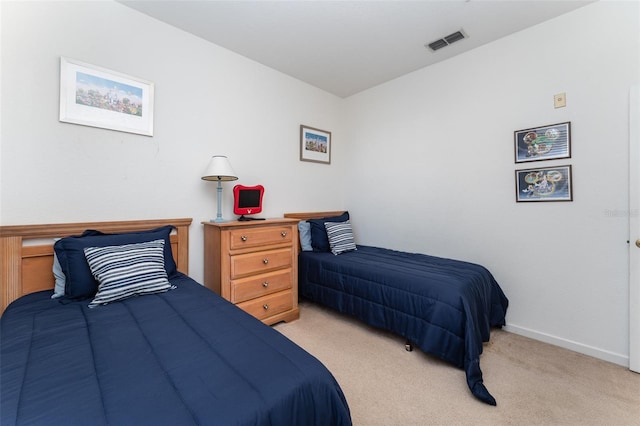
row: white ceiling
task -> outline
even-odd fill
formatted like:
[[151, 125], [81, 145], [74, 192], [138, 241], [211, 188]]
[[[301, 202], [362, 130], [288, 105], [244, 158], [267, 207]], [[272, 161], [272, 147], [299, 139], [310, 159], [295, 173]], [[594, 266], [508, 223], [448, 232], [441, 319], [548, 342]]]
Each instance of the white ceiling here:
[[[346, 97], [443, 60], [581, 7], [594, 0], [445, 0], [399, 1], [371, 0], [367, 1], [293, 0], [284, 1], [146, 0], [119, 0], [124, 4], [141, 12], [338, 96]], [[424, 46], [429, 43], [462, 29], [468, 38], [434, 52]]]

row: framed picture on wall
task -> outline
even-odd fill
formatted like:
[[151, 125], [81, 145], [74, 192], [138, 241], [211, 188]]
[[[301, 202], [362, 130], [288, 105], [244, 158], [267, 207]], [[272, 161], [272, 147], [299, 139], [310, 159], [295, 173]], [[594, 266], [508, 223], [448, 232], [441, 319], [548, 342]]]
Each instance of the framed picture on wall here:
[[563, 165], [561, 166], [532, 169], [515, 170], [516, 188], [516, 202], [522, 202], [564, 201], [573, 201], [572, 186], [572, 165]]
[[515, 157], [515, 163], [554, 159], [571, 158], [571, 133], [570, 122], [560, 123], [533, 128], [514, 131]]
[[67, 58], [61, 57], [60, 103], [59, 120], [64, 122], [144, 135], [153, 137], [153, 114], [154, 84], [148, 81]]
[[300, 125], [300, 161], [306, 161], [330, 164], [331, 160], [331, 132], [318, 129], [303, 125]]

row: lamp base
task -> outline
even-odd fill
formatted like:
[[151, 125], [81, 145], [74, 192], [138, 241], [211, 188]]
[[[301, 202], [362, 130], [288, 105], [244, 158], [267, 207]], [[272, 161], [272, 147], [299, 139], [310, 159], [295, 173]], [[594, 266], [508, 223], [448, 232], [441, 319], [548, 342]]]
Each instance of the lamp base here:
[[221, 180], [218, 180], [217, 193], [217, 215], [215, 219], [211, 219], [210, 222], [220, 223], [223, 222], [227, 222], [227, 220], [223, 219], [222, 216], [222, 187]]

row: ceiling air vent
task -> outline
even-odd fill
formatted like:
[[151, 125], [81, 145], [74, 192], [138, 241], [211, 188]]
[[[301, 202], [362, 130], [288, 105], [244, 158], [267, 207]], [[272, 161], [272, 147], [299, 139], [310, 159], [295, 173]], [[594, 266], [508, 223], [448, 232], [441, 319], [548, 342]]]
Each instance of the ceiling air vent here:
[[444, 38], [447, 43], [450, 44], [451, 44], [457, 41], [461, 40], [465, 38], [464, 34], [460, 31], [458, 31], [454, 33], [449, 35]]
[[453, 43], [466, 38], [466, 36], [462, 30], [461, 30], [434, 41], [427, 45], [432, 51], [436, 51]]
[[440, 39], [428, 44], [428, 46], [431, 50], [435, 51], [442, 48], [447, 46], [448, 44], [444, 39]]

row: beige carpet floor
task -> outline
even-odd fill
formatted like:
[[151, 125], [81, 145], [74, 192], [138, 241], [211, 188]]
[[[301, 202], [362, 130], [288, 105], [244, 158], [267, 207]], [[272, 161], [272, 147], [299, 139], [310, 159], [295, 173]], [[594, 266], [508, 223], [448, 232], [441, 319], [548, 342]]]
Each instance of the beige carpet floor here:
[[485, 344], [481, 362], [485, 385], [497, 400], [497, 406], [493, 407], [476, 400], [468, 390], [464, 372], [416, 349], [411, 352], [405, 351], [403, 338], [370, 327], [356, 320], [311, 303], [301, 303], [301, 316], [299, 320], [275, 325], [276, 329], [315, 356], [331, 371], [343, 390], [350, 406], [353, 423], [357, 426], [398, 425], [640, 425], [640, 375], [620, 366], [501, 330], [493, 330], [490, 343]]

